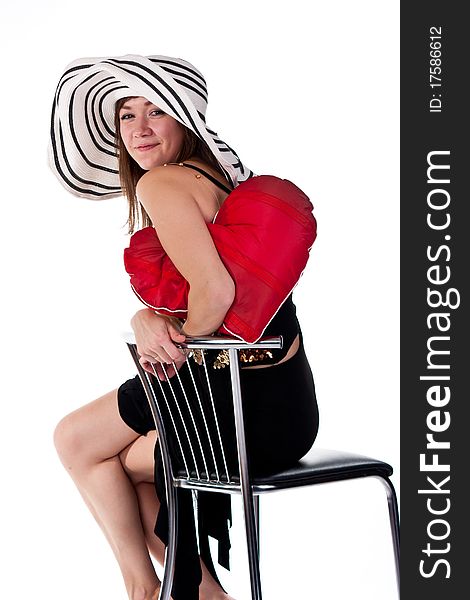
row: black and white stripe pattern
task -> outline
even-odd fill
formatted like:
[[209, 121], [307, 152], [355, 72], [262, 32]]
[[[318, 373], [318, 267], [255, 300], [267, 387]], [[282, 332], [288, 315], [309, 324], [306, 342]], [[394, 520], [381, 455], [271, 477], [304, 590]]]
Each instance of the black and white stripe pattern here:
[[204, 124], [207, 104], [207, 86], [202, 74], [191, 64], [181, 59], [162, 56], [149, 56], [127, 55], [119, 57], [79, 59], [68, 65], [58, 84], [52, 109], [49, 151], [49, 162], [52, 169], [68, 191], [77, 196], [92, 199], [110, 198], [122, 195], [120, 184], [114, 137], [114, 106], [119, 99], [128, 96], [143, 96], [194, 132], [198, 137], [206, 142], [224, 171], [228, 181], [235, 185], [253, 176], [252, 171], [243, 165], [235, 151], [219, 138], [218, 134]]

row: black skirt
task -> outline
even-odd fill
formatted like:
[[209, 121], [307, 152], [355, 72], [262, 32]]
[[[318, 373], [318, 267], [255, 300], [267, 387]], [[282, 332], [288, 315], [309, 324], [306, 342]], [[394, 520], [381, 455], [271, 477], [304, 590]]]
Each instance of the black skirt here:
[[[311, 447], [318, 432], [318, 411], [312, 374], [304, 349], [302, 337], [300, 332], [300, 347], [296, 354], [286, 362], [268, 368], [258, 369], [241, 369], [240, 374], [249, 464], [251, 476], [268, 474], [293, 466]], [[219, 563], [228, 568], [228, 554], [230, 546], [228, 534], [228, 524], [231, 520], [230, 495], [198, 492], [198, 523], [199, 551], [195, 530], [191, 491], [178, 489], [178, 546], [175, 571], [175, 578], [172, 594], [175, 600], [197, 600], [201, 575], [198, 551], [211, 573], [216, 576], [209, 550], [208, 535], [219, 541]], [[226, 391], [230, 389], [230, 371], [228, 367], [210, 372], [211, 382], [221, 418], [219, 422], [229, 473], [237, 469], [237, 454], [233, 421], [233, 411], [230, 396]], [[140, 380], [138, 376], [122, 384], [118, 391], [118, 403], [121, 416], [125, 422], [139, 434], [144, 435], [156, 427]], [[155, 458], [155, 480], [157, 492], [161, 505], [155, 529], [156, 534], [167, 544], [167, 510], [164, 491], [162, 462], [157, 443]]]

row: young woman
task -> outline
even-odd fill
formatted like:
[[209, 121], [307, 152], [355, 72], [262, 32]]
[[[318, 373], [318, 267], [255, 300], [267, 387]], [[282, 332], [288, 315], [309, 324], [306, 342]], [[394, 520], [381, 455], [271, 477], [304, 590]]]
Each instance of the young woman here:
[[[167, 57], [142, 57], [132, 55], [118, 58], [82, 59], [69, 65], [59, 83], [53, 108], [50, 151], [51, 167], [68, 190], [76, 195], [91, 198], [111, 197], [125, 193], [129, 202], [129, 229], [131, 233], [138, 224], [153, 225], [166, 252], [190, 286], [187, 317], [184, 324], [146, 308], [137, 312], [131, 320], [142, 365], [150, 372], [161, 363], [173, 363], [179, 369], [186, 359], [176, 344], [189, 336], [210, 334], [217, 331], [234, 299], [235, 284], [218, 254], [207, 227], [233, 188], [253, 175], [230, 148], [204, 122], [207, 94], [203, 77], [189, 62]], [[58, 454], [110, 544], [120, 566], [130, 600], [157, 599], [160, 586], [149, 552], [163, 564], [164, 546], [154, 530], [161, 502], [155, 490], [154, 469], [155, 427], [138, 377], [62, 418], [54, 433]], [[250, 463], [254, 472], [266, 472], [292, 465], [310, 449], [318, 430], [318, 414], [312, 376], [303, 348], [302, 337], [290, 294], [265, 330], [266, 335], [283, 335], [284, 349], [262, 356], [262, 363], [242, 368], [243, 396], [249, 399], [245, 416]], [[175, 572], [174, 600], [230, 600], [230, 596], [222, 589], [211, 566], [201, 560], [196, 586], [185, 573]]]

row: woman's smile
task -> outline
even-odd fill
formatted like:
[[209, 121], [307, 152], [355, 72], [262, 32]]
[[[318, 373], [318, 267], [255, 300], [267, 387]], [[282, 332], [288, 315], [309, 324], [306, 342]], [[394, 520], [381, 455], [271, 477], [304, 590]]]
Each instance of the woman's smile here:
[[160, 144], [147, 144], [145, 145], [141, 145], [136, 147], [136, 150], [143, 152], [147, 152], [147, 151], [151, 150], [159, 145]]

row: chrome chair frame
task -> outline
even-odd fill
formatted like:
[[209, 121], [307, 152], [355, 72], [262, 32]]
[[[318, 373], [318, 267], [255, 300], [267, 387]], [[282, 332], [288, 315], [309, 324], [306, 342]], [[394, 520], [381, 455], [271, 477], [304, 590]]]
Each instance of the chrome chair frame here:
[[[393, 485], [389, 478], [393, 471], [391, 466], [381, 461], [349, 453], [313, 448], [299, 464], [296, 468], [276, 475], [260, 478], [251, 478], [248, 465], [243, 415], [238, 358], [238, 350], [282, 348], [281, 337], [264, 337], [255, 344], [248, 344], [232, 338], [202, 336], [189, 339], [180, 347], [189, 351], [198, 350], [228, 350], [239, 463], [239, 477], [231, 478], [226, 470], [227, 481], [222, 481], [219, 472], [213, 481], [206, 466], [206, 479], [202, 479], [196, 465], [196, 474], [186, 466], [186, 476], [174, 472], [171, 462], [168, 440], [158, 399], [150, 375], [140, 364], [133, 334], [129, 333], [124, 336], [144, 387], [158, 434], [163, 463], [168, 510], [168, 545], [165, 553], [164, 572], [159, 600], [169, 600], [173, 583], [176, 549], [177, 529], [176, 488], [180, 487], [193, 490], [215, 491], [232, 494], [242, 494], [252, 600], [262, 600], [259, 560], [259, 495], [279, 490], [362, 477], [376, 477], [383, 483], [386, 489], [397, 582], [399, 588], [399, 520], [397, 499]], [[170, 381], [163, 366], [167, 381]]]

